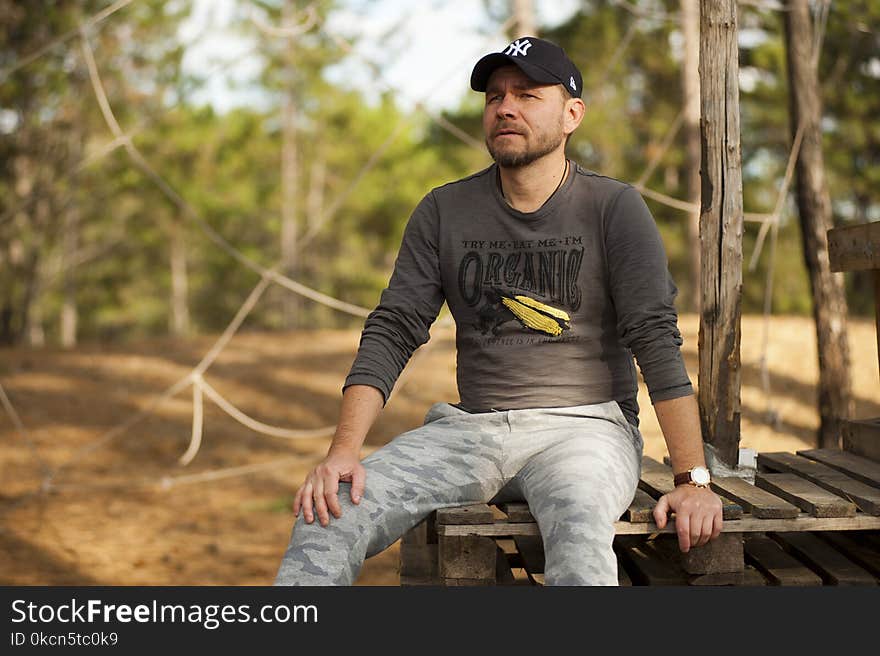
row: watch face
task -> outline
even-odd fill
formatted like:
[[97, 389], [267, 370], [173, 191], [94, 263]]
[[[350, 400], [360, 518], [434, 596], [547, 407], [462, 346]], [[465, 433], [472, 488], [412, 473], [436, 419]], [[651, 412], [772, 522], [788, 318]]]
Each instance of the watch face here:
[[693, 468], [691, 472], [691, 478], [693, 482], [697, 485], [708, 485], [710, 481], [710, 476], [709, 472], [706, 468], [698, 466]]

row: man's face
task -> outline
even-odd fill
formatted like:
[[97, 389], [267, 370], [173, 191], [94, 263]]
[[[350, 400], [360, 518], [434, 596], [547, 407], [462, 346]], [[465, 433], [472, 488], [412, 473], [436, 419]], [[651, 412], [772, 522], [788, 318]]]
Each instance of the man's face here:
[[498, 68], [492, 74], [486, 87], [483, 126], [488, 152], [500, 166], [513, 168], [524, 166], [556, 150], [564, 141], [566, 137], [563, 127], [565, 99], [558, 85], [546, 85], [532, 81], [515, 64]]

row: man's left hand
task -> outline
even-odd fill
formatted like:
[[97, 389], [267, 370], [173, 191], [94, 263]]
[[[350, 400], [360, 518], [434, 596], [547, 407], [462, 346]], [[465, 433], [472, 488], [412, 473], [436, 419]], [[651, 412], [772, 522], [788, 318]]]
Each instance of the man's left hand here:
[[711, 489], [685, 485], [681, 485], [660, 498], [653, 511], [654, 518], [658, 528], [663, 529], [666, 525], [668, 512], [674, 512], [680, 551], [686, 553], [692, 547], [701, 546], [720, 535], [722, 528], [722, 504], [720, 499]]

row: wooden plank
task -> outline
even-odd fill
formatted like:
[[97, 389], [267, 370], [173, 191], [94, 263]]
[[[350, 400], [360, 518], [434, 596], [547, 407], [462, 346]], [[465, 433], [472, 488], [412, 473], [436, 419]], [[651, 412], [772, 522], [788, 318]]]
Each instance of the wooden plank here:
[[535, 576], [544, 573], [545, 565], [545, 559], [543, 547], [543, 539], [539, 536], [516, 536], [514, 540], [530, 580], [536, 584]]
[[401, 577], [434, 578], [438, 577], [438, 545], [400, 544], [400, 573]]
[[622, 516], [622, 520], [632, 522], [640, 523], [653, 521], [653, 509], [657, 501], [641, 488], [635, 490], [636, 491], [633, 499], [628, 508]]
[[796, 451], [798, 455], [820, 462], [840, 471], [849, 476], [874, 487], [880, 488], [880, 463], [852, 453], [838, 449], [808, 449]]
[[491, 508], [487, 504], [483, 503], [456, 507], [437, 509], [436, 525], [445, 525], [450, 524], [457, 525], [482, 524], [494, 521], [494, 514]]
[[[735, 522], [724, 522], [721, 532], [812, 531], [826, 530], [841, 531], [863, 531], [880, 529], [880, 518], [859, 513], [852, 517], [840, 517], [818, 518], [802, 513], [795, 519], [760, 519], [745, 515], [742, 519]], [[541, 535], [536, 523], [523, 523], [515, 524], [505, 523], [464, 526], [451, 525], [438, 527], [438, 533], [451, 536], [478, 535], [497, 537], [510, 537], [520, 535]], [[675, 533], [674, 517], [663, 530], [659, 529], [654, 522], [636, 523], [617, 521], [614, 525], [616, 535], [648, 535], [658, 533]]]
[[744, 512], [742, 506], [736, 502], [722, 495], [718, 495], [722, 503], [722, 517], [724, 521], [729, 521], [740, 520], [743, 516]]
[[626, 565], [634, 584], [639, 585], [664, 586], [683, 586], [688, 584], [687, 576], [676, 564], [672, 563], [659, 554], [651, 543], [646, 540], [639, 543], [621, 544], [619, 552]]
[[795, 518], [799, 513], [799, 509], [786, 501], [758, 487], [739, 477], [720, 477], [713, 480], [711, 485], [715, 491], [739, 503], [743, 509], [754, 517], [763, 519], [768, 518]]
[[437, 511], [432, 511], [425, 520], [426, 526], [426, 542], [429, 544], [438, 544], [438, 536], [436, 528], [437, 524]]
[[[640, 489], [657, 498], [675, 490], [672, 468], [645, 455], [642, 460], [642, 469], [639, 484]], [[743, 514], [743, 508], [737, 503], [727, 498], [722, 497], [723, 520], [739, 520]], [[641, 521], [652, 521], [652, 516]]]
[[[496, 544], [492, 538], [475, 535], [451, 536], [440, 534], [439, 539], [439, 549], [438, 553], [439, 575], [441, 579], [488, 579], [495, 580], [496, 572]], [[465, 526], [456, 526], [456, 528], [468, 528], [469, 524]]]
[[820, 532], [815, 534], [827, 542], [851, 560], [871, 573], [876, 578], [880, 579], [880, 550], [865, 541], [861, 541], [854, 535], [842, 532]]
[[823, 578], [824, 583], [831, 585], [864, 585], [873, 586], [878, 584], [871, 574], [825, 542], [809, 532], [797, 532], [795, 533], [769, 533], [768, 535], [779, 543], [785, 549], [804, 562]]
[[[876, 464], [880, 464], [880, 417], [871, 419], [851, 420], [842, 422], [841, 429], [843, 445], [845, 450], [859, 456], [865, 457]], [[880, 340], [880, 297], [877, 301], [878, 325], [878, 340]], [[876, 276], [880, 281], [880, 271]]]
[[756, 485], [790, 502], [814, 516], [819, 518], [838, 517], [854, 517], [856, 510], [855, 505], [820, 487], [793, 474], [785, 473], [757, 473], [756, 478]]
[[880, 269], [880, 221], [856, 225], [833, 228], [827, 231], [828, 247], [828, 254], [832, 272]]
[[516, 502], [498, 504], [498, 507], [507, 515], [508, 521], [514, 523], [531, 522], [535, 521], [530, 511], [527, 503]]
[[618, 553], [617, 559], [618, 581], [618, 587], [631, 587], [633, 584], [631, 579], [628, 573], [623, 564], [622, 559]]
[[420, 545], [427, 544], [427, 521], [423, 520], [414, 527], [405, 533], [401, 538], [401, 545], [411, 544], [414, 545]]
[[496, 548], [496, 585], [512, 585], [516, 584], [516, 580], [513, 574], [507, 555], [499, 544]]
[[658, 498], [670, 492], [674, 489], [673, 474], [671, 468], [647, 456], [643, 456], [642, 461], [641, 474], [638, 487], [654, 497]]
[[400, 576], [400, 586], [404, 587], [427, 586], [437, 586], [441, 585], [441, 581], [437, 578]]
[[747, 560], [768, 579], [771, 585], [782, 586], [822, 586], [822, 580], [819, 576], [800, 561], [782, 549], [778, 543], [764, 535], [759, 534], [745, 536], [744, 549]]
[[491, 586], [495, 585], [495, 579], [466, 579], [446, 578], [441, 580], [441, 584], [448, 587], [467, 586]]
[[688, 576], [688, 585], [695, 586], [742, 586], [746, 584], [745, 570], [737, 572], [719, 572]]
[[791, 453], [778, 452], [759, 454], [759, 462], [778, 471], [793, 473], [829, 491], [854, 503], [860, 511], [873, 515], [880, 515], [880, 489], [872, 487], [822, 463]]
[[738, 533], [723, 533], [705, 545], [691, 548], [687, 553], [681, 553], [679, 546], [677, 536], [668, 535], [660, 536], [653, 541], [656, 549], [668, 559], [678, 564], [685, 573], [695, 575], [699, 575], [726, 572], [742, 572], [744, 568], [743, 547], [742, 535]]
[[692, 586], [746, 586], [750, 587], [757, 586], [766, 586], [767, 582], [762, 574], [757, 570], [750, 566], [746, 566], [743, 571], [737, 572], [723, 572], [699, 575], [689, 577], [688, 584]]

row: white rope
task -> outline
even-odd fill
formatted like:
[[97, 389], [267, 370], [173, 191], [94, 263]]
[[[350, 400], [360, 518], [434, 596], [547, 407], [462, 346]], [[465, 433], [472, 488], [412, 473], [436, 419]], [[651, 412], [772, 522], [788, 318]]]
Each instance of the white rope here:
[[189, 464], [195, 456], [200, 448], [203, 431], [203, 402], [202, 387], [199, 383], [201, 376], [194, 375], [192, 379], [193, 403], [193, 416], [191, 438], [190, 443], [186, 451], [179, 459], [179, 463], [185, 466]]
[[738, 4], [742, 5], [751, 6], [764, 10], [785, 12], [789, 11], [787, 4], [773, 0], [738, 0]]
[[22, 439], [27, 446], [43, 475], [48, 471], [48, 466], [39, 454], [36, 445], [30, 436], [1, 383], [0, 386], [0, 401]]
[[[186, 93], [202, 84], [216, 74], [241, 64], [249, 54], [256, 50], [254, 46], [234, 58], [221, 62], [210, 69], [200, 77], [198, 84], [192, 77], [186, 81], [183, 89], [178, 95], [177, 100], [169, 105], [163, 105], [162, 109], [148, 114], [136, 126], [120, 137], [115, 137], [92, 154], [84, 156], [63, 174], [52, 179], [51, 183], [53, 187], [70, 178], [74, 178], [81, 171], [96, 163], [132, 139], [161, 117], [171, 112], [181, 104]], [[5, 211], [0, 217], [0, 226], [15, 214], [24, 210], [41, 197], [38, 193], [32, 193], [29, 197], [15, 206]]]
[[260, 280], [218, 340], [196, 367], [167, 389], [144, 409], [108, 431], [95, 440], [84, 445], [78, 449], [65, 461], [59, 465], [45, 479], [43, 485], [44, 489], [50, 488], [61, 471], [88, 454], [111, 442], [151, 414], [164, 403], [191, 384], [194, 376], [203, 374], [216, 358], [240, 326], [244, 319], [265, 291], [269, 283], [265, 277]]
[[330, 221], [353, 192], [358, 184], [377, 163], [398, 137], [408, 122], [403, 120], [399, 120], [393, 131], [365, 163], [353, 180], [341, 194], [337, 196], [333, 203], [306, 232], [300, 240], [297, 249], [301, 250], [318, 234], [325, 224]]
[[[124, 147], [135, 163], [183, 213], [188, 218], [193, 221], [213, 241], [225, 251], [246, 266], [276, 283], [296, 293], [332, 308], [357, 316], [364, 317], [369, 316], [370, 310], [330, 297], [258, 264], [229, 243], [207, 223], [189, 203], [173, 189], [147, 161], [131, 141], [127, 141]], [[101, 81], [87, 35], [83, 29], [82, 37], [83, 53], [86, 60], [93, 89], [106, 123], [113, 134], [118, 138], [124, 136], [110, 105]]]
[[194, 380], [194, 388], [198, 388], [231, 417], [243, 425], [259, 433], [285, 439], [309, 439], [331, 435], [336, 430], [336, 425], [327, 426], [315, 429], [303, 429], [293, 430], [272, 426], [251, 418], [236, 407], [221, 395], [203, 378], [199, 377]]
[[649, 18], [663, 21], [678, 22], [679, 18], [678, 13], [671, 13], [663, 11], [649, 10], [642, 9], [625, 0], [611, 0], [612, 4], [625, 10], [638, 18]]
[[62, 471], [92, 452], [111, 442], [154, 412], [169, 399], [173, 397], [191, 383], [192, 372], [188, 374], [172, 385], [143, 409], [120, 424], [106, 432], [102, 436], [78, 449], [66, 460], [57, 466], [43, 481], [42, 488], [44, 492], [56, 487], [55, 480]]
[[285, 25], [278, 27], [271, 25], [262, 19], [255, 7], [251, 7], [249, 14], [251, 20], [260, 31], [269, 36], [289, 39], [299, 37], [316, 25], [318, 18], [318, 13], [313, 3], [300, 12], [306, 15], [302, 23], [295, 25]]
[[657, 153], [652, 158], [643, 172], [636, 182], [635, 186], [644, 188], [644, 184], [653, 173], [659, 163], [669, 148], [674, 138], [677, 134], [683, 122], [685, 111], [681, 109], [664, 136]]
[[813, 50], [811, 56], [811, 65], [814, 70], [818, 70], [818, 64], [821, 52], [831, 3], [830, 0], [822, 0], [818, 10], [818, 15], [814, 24], [814, 29]]
[[[4, 81], [9, 75], [34, 61], [50, 50], [55, 46], [67, 40], [76, 35], [80, 28], [75, 28], [56, 38], [29, 55], [26, 56], [4, 69], [0, 70], [0, 82]], [[119, 0], [119, 1], [92, 16], [82, 23], [82, 27], [88, 27], [94, 25], [108, 17], [114, 13], [130, 4], [134, 0]]]
[[218, 469], [196, 474], [162, 477], [157, 484], [166, 491], [177, 485], [181, 485], [215, 481], [298, 464], [316, 460], [314, 457], [290, 456], [263, 463]]
[[799, 153], [805, 129], [805, 123], [800, 121], [786, 167], [783, 182], [778, 195], [775, 207], [768, 220], [764, 222], [759, 231], [748, 269], [753, 272], [757, 265], [767, 231], [770, 227], [778, 224], [780, 219]]

